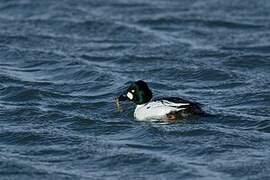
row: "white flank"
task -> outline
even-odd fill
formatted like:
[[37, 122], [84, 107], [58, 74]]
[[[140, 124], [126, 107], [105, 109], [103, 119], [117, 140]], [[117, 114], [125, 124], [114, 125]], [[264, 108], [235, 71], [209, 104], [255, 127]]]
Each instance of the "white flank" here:
[[186, 109], [179, 106], [186, 105], [190, 105], [187, 103], [175, 103], [167, 101], [166, 102], [166, 103], [159, 101], [153, 101], [155, 102], [150, 102], [146, 104], [141, 105], [137, 105], [135, 110], [134, 115], [136, 119], [142, 121], [146, 120], [150, 120], [165, 119], [167, 114], [173, 111], [178, 111]]

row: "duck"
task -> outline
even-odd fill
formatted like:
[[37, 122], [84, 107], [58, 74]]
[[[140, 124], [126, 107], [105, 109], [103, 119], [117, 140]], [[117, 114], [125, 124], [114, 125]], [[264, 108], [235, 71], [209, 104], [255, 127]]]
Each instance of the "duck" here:
[[165, 97], [154, 99], [152, 101], [153, 94], [146, 82], [142, 80], [139, 80], [134, 82], [122, 93], [117, 97], [118, 101], [130, 101], [136, 104], [136, 107], [134, 112], [134, 116], [137, 120], [141, 121], [145, 121], [152, 120], [152, 121], [159, 120], [163, 120], [173, 122], [177, 120], [187, 118], [193, 116], [202, 116], [207, 115], [201, 108], [199, 103], [193, 102], [183, 99], [179, 97]]

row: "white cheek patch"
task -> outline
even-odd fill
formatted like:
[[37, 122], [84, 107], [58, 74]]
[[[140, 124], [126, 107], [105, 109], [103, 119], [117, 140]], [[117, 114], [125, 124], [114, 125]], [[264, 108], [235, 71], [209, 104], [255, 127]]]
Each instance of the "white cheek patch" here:
[[131, 101], [133, 98], [133, 94], [129, 92], [128, 91], [127, 96]]

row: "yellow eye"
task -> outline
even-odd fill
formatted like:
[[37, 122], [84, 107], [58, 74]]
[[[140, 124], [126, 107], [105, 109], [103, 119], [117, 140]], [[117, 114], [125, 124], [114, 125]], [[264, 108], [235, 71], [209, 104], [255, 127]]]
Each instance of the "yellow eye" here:
[[133, 89], [130, 91], [133, 93], [136, 91]]

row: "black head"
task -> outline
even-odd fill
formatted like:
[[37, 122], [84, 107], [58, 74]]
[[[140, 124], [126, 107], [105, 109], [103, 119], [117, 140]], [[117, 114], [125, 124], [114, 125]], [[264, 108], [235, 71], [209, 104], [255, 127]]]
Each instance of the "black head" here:
[[128, 88], [123, 94], [118, 97], [119, 101], [122, 101], [129, 100], [133, 102], [138, 105], [143, 104], [149, 102], [152, 98], [152, 93], [145, 81], [140, 80], [131, 84]]

